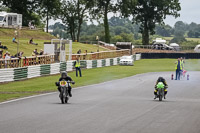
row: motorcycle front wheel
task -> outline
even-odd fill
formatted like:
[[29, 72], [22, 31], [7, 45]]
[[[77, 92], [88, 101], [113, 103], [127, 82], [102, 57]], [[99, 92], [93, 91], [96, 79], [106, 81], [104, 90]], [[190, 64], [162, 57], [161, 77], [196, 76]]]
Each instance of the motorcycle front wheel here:
[[66, 97], [65, 99], [65, 103], [68, 103], [68, 99], [70, 98]]

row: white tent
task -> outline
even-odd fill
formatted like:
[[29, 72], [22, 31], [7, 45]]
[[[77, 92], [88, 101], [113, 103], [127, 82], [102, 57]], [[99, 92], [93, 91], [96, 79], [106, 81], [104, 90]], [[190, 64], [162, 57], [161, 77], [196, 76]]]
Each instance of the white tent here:
[[200, 52], [200, 44], [198, 45], [194, 48], [195, 53], [196, 52]]
[[179, 44], [175, 43], [172, 43], [169, 45], [175, 49], [173, 50], [180, 51], [180, 47]]

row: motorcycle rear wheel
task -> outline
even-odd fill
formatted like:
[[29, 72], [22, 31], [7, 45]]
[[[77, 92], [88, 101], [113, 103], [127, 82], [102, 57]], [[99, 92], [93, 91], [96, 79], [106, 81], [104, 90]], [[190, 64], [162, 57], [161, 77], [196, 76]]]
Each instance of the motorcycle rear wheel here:
[[162, 95], [159, 95], [159, 101], [162, 101]]
[[68, 99], [70, 98], [66, 97], [65, 99], [65, 103], [68, 103]]

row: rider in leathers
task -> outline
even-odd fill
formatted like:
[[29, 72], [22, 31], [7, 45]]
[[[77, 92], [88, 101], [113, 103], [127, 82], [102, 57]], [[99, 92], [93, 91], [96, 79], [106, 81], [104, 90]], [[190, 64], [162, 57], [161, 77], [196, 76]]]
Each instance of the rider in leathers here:
[[[68, 76], [67, 73], [68, 72], [62, 72], [61, 74], [61, 78], [60, 76], [59, 81], [62, 81], [64, 79], [66, 81], [72, 81], [72, 84], [76, 83], [71, 79], [72, 78]], [[68, 88], [68, 90], [69, 96], [72, 97], [71, 89], [72, 89], [70, 85]], [[58, 86], [58, 91], [60, 92], [61, 91], [61, 87], [60, 87], [58, 82], [56, 82], [56, 86]]]
[[163, 83], [165, 87], [164, 94], [164, 99], [166, 99], [167, 90], [168, 86], [166, 81], [163, 77], [159, 77], [157, 81], [156, 82], [154, 93], [155, 97], [154, 99], [158, 98], [157, 97], [157, 90], [158, 92], [157, 85], [160, 81], [161, 82]]

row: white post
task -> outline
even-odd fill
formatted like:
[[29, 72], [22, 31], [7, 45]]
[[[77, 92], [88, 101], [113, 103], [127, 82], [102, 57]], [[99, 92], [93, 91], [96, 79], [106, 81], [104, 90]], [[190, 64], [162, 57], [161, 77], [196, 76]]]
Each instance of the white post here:
[[69, 56], [68, 60], [71, 61], [72, 59], [72, 40], [69, 40]]

